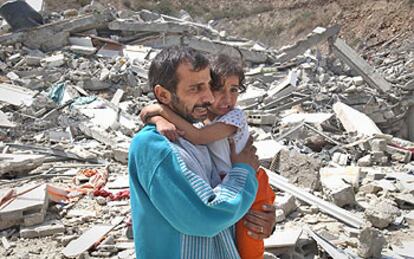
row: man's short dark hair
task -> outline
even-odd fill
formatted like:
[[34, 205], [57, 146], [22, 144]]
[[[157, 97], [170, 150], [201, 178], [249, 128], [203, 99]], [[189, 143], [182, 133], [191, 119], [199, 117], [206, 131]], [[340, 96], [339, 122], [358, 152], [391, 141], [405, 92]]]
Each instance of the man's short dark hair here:
[[224, 86], [222, 85], [226, 79], [231, 76], [236, 76], [239, 78], [239, 82], [241, 93], [246, 89], [244, 85], [245, 77], [242, 63], [239, 61], [225, 54], [221, 54], [215, 58], [211, 63], [212, 90], [217, 90]]
[[179, 81], [178, 76], [176, 72], [180, 64], [184, 63], [188, 63], [192, 65], [193, 71], [199, 71], [209, 66], [209, 62], [207, 58], [199, 52], [189, 47], [179, 46], [173, 46], [164, 49], [154, 58], [150, 66], [148, 75], [149, 85], [153, 90], [156, 85], [160, 85], [168, 90], [173, 93], [175, 93], [177, 85]]

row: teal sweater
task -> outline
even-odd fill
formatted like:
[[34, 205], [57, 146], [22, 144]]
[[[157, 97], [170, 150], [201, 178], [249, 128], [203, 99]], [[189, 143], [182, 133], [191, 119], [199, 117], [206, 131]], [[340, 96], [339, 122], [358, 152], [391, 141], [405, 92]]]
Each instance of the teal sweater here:
[[[254, 170], [249, 165], [240, 163], [234, 165], [228, 176], [228, 181], [213, 188], [195, 172], [189, 171], [178, 152], [177, 146], [158, 133], [154, 125], [147, 125], [133, 138], [129, 152], [129, 169], [133, 230], [136, 253], [138, 259], [146, 258], [150, 259], [167, 258], [224, 258], [238, 258], [233, 235], [232, 226], [243, 217], [253, 203], [257, 190], [257, 183]], [[210, 159], [207, 153], [206, 159]]]

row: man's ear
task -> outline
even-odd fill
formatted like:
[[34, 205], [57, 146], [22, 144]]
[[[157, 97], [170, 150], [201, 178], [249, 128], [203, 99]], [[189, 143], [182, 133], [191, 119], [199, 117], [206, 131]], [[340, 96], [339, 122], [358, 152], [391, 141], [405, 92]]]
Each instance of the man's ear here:
[[156, 85], [154, 88], [154, 93], [158, 101], [159, 101], [164, 104], [169, 104], [171, 101], [172, 96], [171, 92], [162, 86], [160, 85]]

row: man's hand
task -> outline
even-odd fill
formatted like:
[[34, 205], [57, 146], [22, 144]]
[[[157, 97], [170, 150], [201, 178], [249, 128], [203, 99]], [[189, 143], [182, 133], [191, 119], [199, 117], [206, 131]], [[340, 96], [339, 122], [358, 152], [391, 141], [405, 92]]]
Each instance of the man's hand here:
[[271, 205], [265, 205], [262, 207], [262, 211], [258, 211], [250, 210], [243, 218], [245, 226], [249, 229], [248, 234], [253, 238], [258, 240], [262, 240], [269, 237], [272, 233], [275, 226], [276, 221], [275, 210], [275, 206]]
[[231, 153], [231, 160], [233, 164], [236, 163], [242, 163], [249, 164], [256, 172], [259, 167], [259, 164], [258, 157], [256, 154], [256, 147], [253, 146], [253, 140], [252, 136], [250, 136], [243, 150], [238, 154], [237, 154], [235, 150], [235, 146], [234, 142], [232, 138], [229, 138], [229, 141]]

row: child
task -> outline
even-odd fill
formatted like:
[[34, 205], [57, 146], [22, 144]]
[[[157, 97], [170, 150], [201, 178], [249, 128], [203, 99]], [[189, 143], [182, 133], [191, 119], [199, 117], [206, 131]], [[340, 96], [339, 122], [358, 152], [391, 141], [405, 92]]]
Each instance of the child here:
[[[231, 137], [235, 147], [235, 151], [238, 153], [243, 149], [249, 137], [248, 126], [244, 112], [242, 110], [235, 107], [239, 93], [246, 89], [243, 85], [244, 77], [244, 73], [241, 65], [226, 55], [221, 55], [211, 64], [212, 92], [215, 100], [208, 108], [208, 119], [204, 122], [205, 126], [201, 128], [197, 128], [176, 114], [164, 105], [152, 105], [145, 107], [141, 114], [141, 118], [145, 118], [150, 114], [162, 115], [160, 116], [151, 117], [150, 122], [156, 124], [158, 131], [173, 141], [180, 135], [194, 144], [206, 144], [216, 167], [221, 174], [223, 181], [225, 181], [225, 172], [230, 171], [232, 164], [230, 158], [230, 146], [227, 138]], [[236, 224], [236, 230], [237, 244], [240, 256], [244, 259], [248, 259], [263, 258], [264, 252], [264, 241], [253, 239], [248, 234], [247, 228], [243, 225], [243, 219]], [[268, 182], [268, 176], [262, 168], [259, 168], [256, 175], [259, 185], [255, 200], [251, 209], [260, 211], [264, 204], [273, 204], [275, 196]]]

